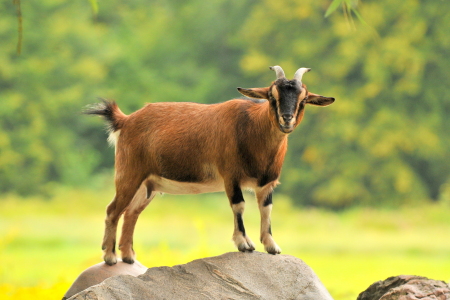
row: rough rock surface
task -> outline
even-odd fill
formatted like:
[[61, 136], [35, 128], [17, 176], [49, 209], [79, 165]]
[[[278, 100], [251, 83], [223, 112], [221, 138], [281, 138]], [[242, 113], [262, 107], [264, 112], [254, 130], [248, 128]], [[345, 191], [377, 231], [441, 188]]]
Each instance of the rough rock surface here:
[[206, 299], [292, 299], [315, 300], [332, 300], [332, 298], [313, 271], [300, 259], [286, 255], [273, 255], [256, 252], [250, 253], [232, 252], [219, 256], [196, 260], [184, 265], [179, 265], [172, 267], [157, 267], [149, 269], [143, 274], [136, 277], [127, 275], [121, 275], [112, 277], [73, 296], [70, 300], [89, 299], [193, 299], [197, 300]]
[[408, 275], [399, 275], [401, 276], [390, 277], [383, 281], [376, 282], [358, 296], [357, 300], [437, 300], [450, 300], [450, 286], [444, 282], [430, 279], [424, 277]]

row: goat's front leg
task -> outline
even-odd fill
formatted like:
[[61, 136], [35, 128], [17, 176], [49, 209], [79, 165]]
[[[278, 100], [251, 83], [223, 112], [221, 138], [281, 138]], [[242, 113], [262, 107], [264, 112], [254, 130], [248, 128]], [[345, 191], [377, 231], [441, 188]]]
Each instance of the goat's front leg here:
[[243, 220], [243, 215], [245, 207], [245, 203], [240, 186], [236, 183], [228, 186], [226, 190], [227, 195], [230, 201], [230, 203], [234, 216], [234, 227], [233, 240], [238, 250], [242, 252], [251, 251], [255, 250], [255, 246], [248, 236], [246, 235]]
[[272, 236], [271, 223], [271, 219], [270, 219], [272, 207], [273, 206], [272, 201], [272, 191], [267, 192], [260, 191], [257, 195], [258, 204], [260, 212], [261, 218], [261, 230], [260, 241], [264, 246], [266, 251], [271, 254], [281, 254], [281, 249], [275, 242]]

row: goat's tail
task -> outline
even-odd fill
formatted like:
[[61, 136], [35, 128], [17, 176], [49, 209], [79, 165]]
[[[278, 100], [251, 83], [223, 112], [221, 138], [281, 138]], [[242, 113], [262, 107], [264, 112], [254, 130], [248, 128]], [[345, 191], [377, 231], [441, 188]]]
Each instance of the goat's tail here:
[[83, 112], [84, 114], [93, 115], [98, 115], [103, 117], [107, 122], [107, 128], [110, 134], [109, 140], [113, 145], [118, 136], [119, 131], [123, 126], [128, 116], [123, 113], [115, 102], [100, 98], [102, 102], [87, 107]]
[[121, 129], [128, 116], [123, 113], [115, 102], [104, 99], [101, 98], [102, 102], [87, 107], [83, 112], [84, 114], [93, 115], [98, 115], [103, 117], [108, 123], [108, 129], [111, 133], [117, 131]]

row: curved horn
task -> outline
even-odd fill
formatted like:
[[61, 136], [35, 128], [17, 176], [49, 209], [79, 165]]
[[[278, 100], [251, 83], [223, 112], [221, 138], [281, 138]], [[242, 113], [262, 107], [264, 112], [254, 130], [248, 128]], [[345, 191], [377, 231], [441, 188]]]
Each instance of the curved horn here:
[[298, 80], [301, 84], [302, 81], [302, 78], [303, 74], [308, 72], [312, 69], [308, 68], [301, 68], [297, 70], [294, 75], [294, 79]]
[[276, 65], [278, 66], [274, 66], [268, 67], [272, 70], [276, 72], [277, 79], [284, 78], [285, 78], [285, 74], [283, 70], [280, 66]]

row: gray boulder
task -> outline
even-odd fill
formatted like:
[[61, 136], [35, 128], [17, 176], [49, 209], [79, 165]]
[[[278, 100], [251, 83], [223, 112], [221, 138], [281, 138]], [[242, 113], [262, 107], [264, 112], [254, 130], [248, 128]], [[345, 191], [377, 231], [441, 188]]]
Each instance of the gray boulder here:
[[376, 282], [358, 296], [357, 300], [438, 300], [446, 300], [450, 299], [450, 286], [445, 283], [446, 282], [430, 279], [424, 277], [408, 275], [399, 275], [401, 276], [390, 277], [383, 281]]
[[332, 298], [312, 269], [299, 259], [288, 255], [273, 255], [257, 252], [248, 253], [232, 252], [220, 256], [201, 259], [182, 265], [171, 267], [157, 267], [149, 269], [143, 274], [138, 276], [122, 275], [112, 277], [73, 296], [70, 300], [93, 299], [192, 299], [198, 300], [205, 299], [293, 299], [316, 300], [332, 300]]

